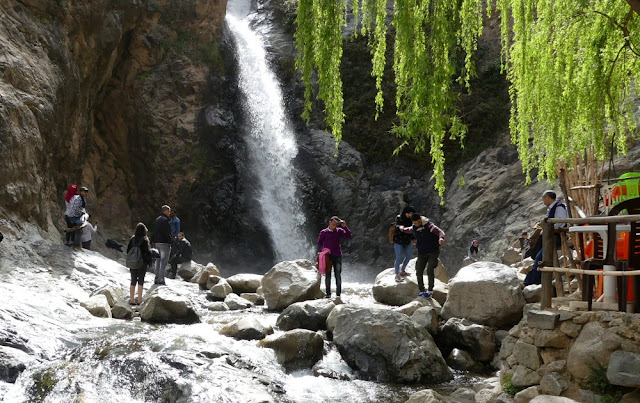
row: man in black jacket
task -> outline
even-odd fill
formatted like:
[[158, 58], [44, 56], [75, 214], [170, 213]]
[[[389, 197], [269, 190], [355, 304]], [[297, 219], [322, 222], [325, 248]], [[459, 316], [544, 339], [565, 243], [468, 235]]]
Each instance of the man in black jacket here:
[[171, 267], [168, 273], [168, 278], [172, 279], [176, 278], [178, 264], [182, 263], [185, 264], [191, 262], [192, 254], [192, 250], [190, 242], [186, 239], [184, 233], [180, 232], [177, 237], [178, 240], [176, 244], [175, 250], [175, 254], [169, 260]]
[[171, 236], [171, 230], [169, 220], [169, 215], [171, 210], [168, 205], [162, 205], [161, 210], [162, 214], [156, 219], [152, 236], [152, 242], [154, 243], [154, 247], [160, 252], [160, 258], [155, 259], [155, 284], [165, 285], [165, 269], [168, 262], [172, 237]]
[[[445, 244], [445, 233], [427, 218], [418, 214], [413, 214], [411, 218], [413, 223], [412, 232], [416, 239], [416, 245], [418, 252], [418, 258], [416, 264], [416, 274], [420, 291], [419, 296], [430, 297], [434, 288], [435, 269], [438, 265], [438, 261], [440, 246]], [[425, 266], [426, 266], [428, 278], [428, 290], [425, 292], [423, 276]]]

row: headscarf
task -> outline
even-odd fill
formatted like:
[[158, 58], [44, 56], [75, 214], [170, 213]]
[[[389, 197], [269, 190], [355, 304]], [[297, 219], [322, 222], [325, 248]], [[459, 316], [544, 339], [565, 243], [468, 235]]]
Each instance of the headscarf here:
[[78, 189], [77, 185], [73, 184], [69, 186], [65, 195], [65, 200], [68, 204], [72, 198], [74, 196], [78, 194]]

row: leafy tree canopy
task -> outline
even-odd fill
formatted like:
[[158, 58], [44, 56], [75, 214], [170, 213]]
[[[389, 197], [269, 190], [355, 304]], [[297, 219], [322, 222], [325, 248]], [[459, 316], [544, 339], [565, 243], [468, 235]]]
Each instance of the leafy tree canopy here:
[[511, 111], [510, 128], [512, 141], [517, 147], [527, 178], [532, 169], [539, 168], [539, 179], [554, 177], [557, 161], [568, 161], [589, 147], [595, 147], [597, 157], [604, 158], [610, 147], [625, 153], [628, 136], [635, 130], [633, 97], [640, 73], [640, 20], [634, 9], [640, 9], [638, 0], [496, 0], [485, 9], [483, 0], [394, 0], [392, 15], [385, 0], [299, 0], [296, 21], [297, 64], [306, 87], [304, 117], [309, 119], [313, 92], [312, 75], [316, 81], [318, 90], [315, 96], [324, 102], [326, 121], [339, 145], [344, 121], [342, 87], [339, 68], [342, 56], [342, 35], [348, 9], [353, 11], [357, 34], [368, 37], [372, 58], [372, 72], [378, 91], [375, 104], [377, 113], [383, 108], [382, 83], [389, 26], [395, 36], [392, 62], [396, 87], [395, 101], [399, 123], [392, 131], [418, 152], [429, 151], [434, 170], [435, 187], [442, 198], [445, 187], [443, 143], [446, 136], [463, 140], [467, 130], [456, 109], [455, 82], [470, 88], [470, 80], [475, 75], [473, 58], [486, 14], [498, 13], [501, 23], [502, 65], [510, 84]]

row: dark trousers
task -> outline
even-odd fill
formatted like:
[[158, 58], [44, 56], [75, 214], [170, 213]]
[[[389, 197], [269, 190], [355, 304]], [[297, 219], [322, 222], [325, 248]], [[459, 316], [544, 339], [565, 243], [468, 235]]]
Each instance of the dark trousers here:
[[177, 272], [177, 268], [178, 264], [186, 262], [191, 260], [184, 259], [183, 257], [173, 255], [170, 259], [170, 268], [169, 273], [171, 273], [175, 276]]
[[[66, 232], [65, 236], [66, 244], [69, 245], [73, 244], [75, 240], [75, 231], [73, 232]], [[65, 215], [65, 219], [67, 226], [67, 228], [71, 228], [75, 226], [74, 225], [69, 216]]]
[[421, 293], [425, 291], [423, 278], [425, 267], [426, 265], [428, 280], [428, 290], [432, 292], [434, 285], [435, 269], [438, 263], [439, 250], [425, 255], [419, 254], [416, 263], [416, 273], [419, 289]]
[[82, 248], [85, 249], [90, 250], [91, 248], [91, 240], [83, 242], [82, 243]]
[[331, 296], [331, 274], [332, 270], [335, 274], [336, 294], [339, 297], [341, 294], [341, 282], [342, 260], [342, 256], [336, 256], [330, 255], [332, 265], [332, 269], [327, 271], [325, 277], [326, 296]]

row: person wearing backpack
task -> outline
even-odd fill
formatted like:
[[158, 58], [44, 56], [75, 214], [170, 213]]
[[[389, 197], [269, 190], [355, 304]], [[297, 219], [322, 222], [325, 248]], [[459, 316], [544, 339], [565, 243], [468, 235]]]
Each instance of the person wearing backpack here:
[[[132, 236], [128, 244], [126, 262], [127, 266], [130, 270], [131, 279], [130, 286], [130, 305], [138, 305], [142, 303], [142, 298], [144, 279], [147, 269], [151, 265], [152, 259], [150, 248], [150, 242], [147, 236], [147, 227], [142, 223], [138, 223], [135, 230], [134, 236]], [[138, 287], [138, 298], [134, 300], [136, 284]]]
[[407, 275], [406, 268], [411, 258], [411, 246], [412, 242], [415, 238], [413, 234], [402, 231], [401, 228], [413, 226], [412, 225], [411, 217], [415, 210], [412, 206], [406, 206], [403, 210], [401, 214], [397, 215], [395, 221], [392, 239], [389, 240], [394, 243], [395, 259], [394, 265], [395, 271], [395, 278], [396, 282], [402, 282]]

